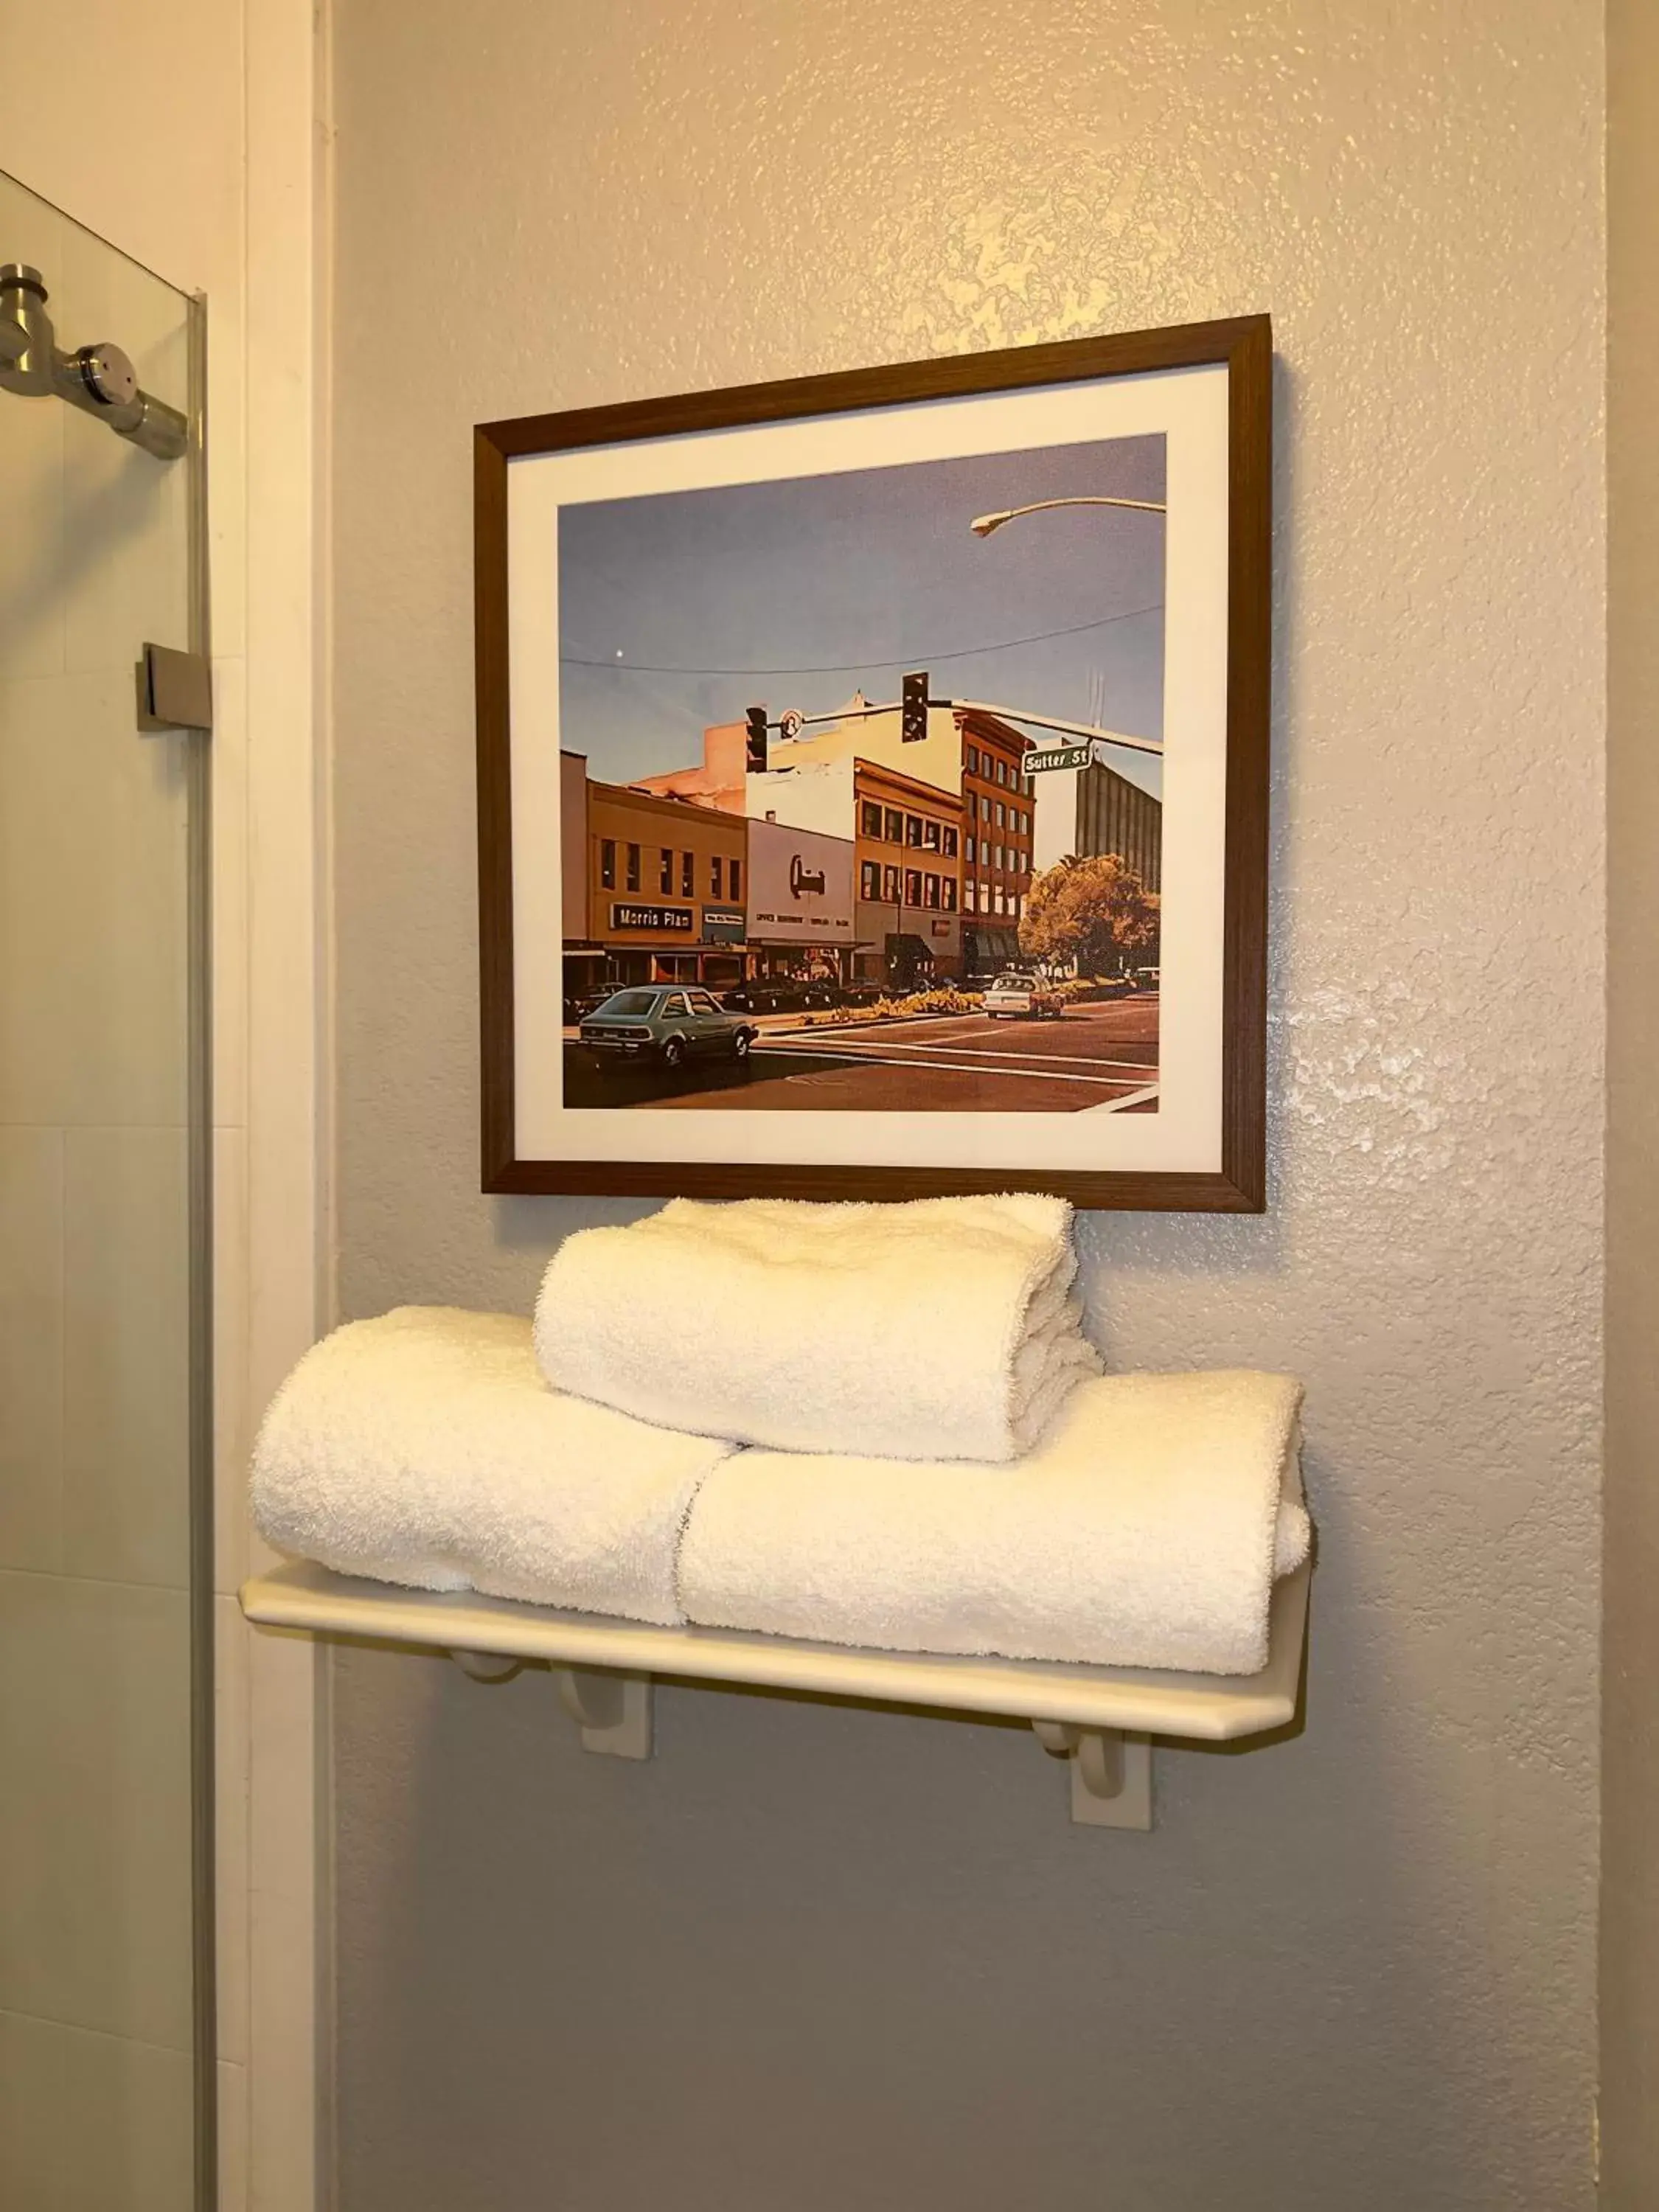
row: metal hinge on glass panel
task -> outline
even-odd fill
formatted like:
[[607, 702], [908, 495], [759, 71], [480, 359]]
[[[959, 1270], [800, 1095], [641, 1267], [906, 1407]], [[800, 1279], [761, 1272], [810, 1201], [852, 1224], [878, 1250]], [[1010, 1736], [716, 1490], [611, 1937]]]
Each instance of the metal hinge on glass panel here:
[[24, 264], [0, 263], [0, 388], [27, 396], [56, 395], [106, 423], [114, 432], [159, 460], [178, 459], [188, 447], [189, 422], [184, 414], [141, 389], [131, 361], [121, 348], [106, 340], [67, 352], [58, 346], [52, 319], [46, 312], [47, 290], [38, 270]]
[[207, 732], [212, 729], [211, 665], [207, 656], [145, 643], [137, 668], [138, 727], [143, 731], [185, 728]]

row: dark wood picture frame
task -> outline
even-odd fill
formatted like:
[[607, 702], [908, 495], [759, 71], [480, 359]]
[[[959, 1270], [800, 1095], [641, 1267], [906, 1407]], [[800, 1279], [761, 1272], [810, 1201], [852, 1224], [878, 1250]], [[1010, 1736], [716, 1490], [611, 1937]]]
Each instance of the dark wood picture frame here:
[[[896, 1200], [1018, 1188], [1054, 1193], [1089, 1209], [1259, 1212], [1265, 1206], [1267, 941], [1270, 650], [1272, 344], [1269, 317], [1260, 315], [656, 398], [483, 424], [474, 432], [476, 649], [482, 1073], [482, 1187], [488, 1193]], [[1228, 372], [1228, 608], [1220, 1170], [1215, 1172], [988, 1170], [941, 1168], [520, 1159], [516, 1150], [508, 607], [508, 465], [515, 457], [1157, 371], [1224, 365]]]

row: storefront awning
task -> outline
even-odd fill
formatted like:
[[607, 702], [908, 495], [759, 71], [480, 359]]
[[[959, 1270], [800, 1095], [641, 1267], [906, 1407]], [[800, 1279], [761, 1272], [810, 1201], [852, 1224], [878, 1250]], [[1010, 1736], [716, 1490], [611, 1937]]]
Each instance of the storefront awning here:
[[963, 925], [964, 951], [970, 958], [988, 963], [1011, 963], [1020, 957], [1017, 930], [984, 928]]

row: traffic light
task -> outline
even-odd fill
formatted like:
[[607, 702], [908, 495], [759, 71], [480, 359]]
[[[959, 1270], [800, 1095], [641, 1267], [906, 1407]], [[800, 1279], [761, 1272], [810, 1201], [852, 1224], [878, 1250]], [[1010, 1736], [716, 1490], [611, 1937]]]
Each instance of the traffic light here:
[[749, 773], [765, 774], [769, 767], [768, 708], [763, 704], [750, 704], [746, 710], [746, 765]]
[[925, 741], [927, 735], [927, 718], [929, 679], [927, 672], [912, 672], [903, 675], [901, 715], [901, 739], [905, 744]]

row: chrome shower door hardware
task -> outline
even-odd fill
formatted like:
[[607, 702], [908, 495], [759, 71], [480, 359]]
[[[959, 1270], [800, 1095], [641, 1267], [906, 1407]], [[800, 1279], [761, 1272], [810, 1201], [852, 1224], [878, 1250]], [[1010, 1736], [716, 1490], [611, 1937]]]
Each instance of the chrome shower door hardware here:
[[106, 422], [114, 432], [159, 460], [173, 460], [185, 454], [190, 427], [185, 415], [141, 390], [131, 358], [117, 345], [104, 340], [69, 352], [59, 348], [46, 307], [48, 294], [39, 271], [25, 264], [0, 263], [0, 388], [31, 397], [55, 395]]

